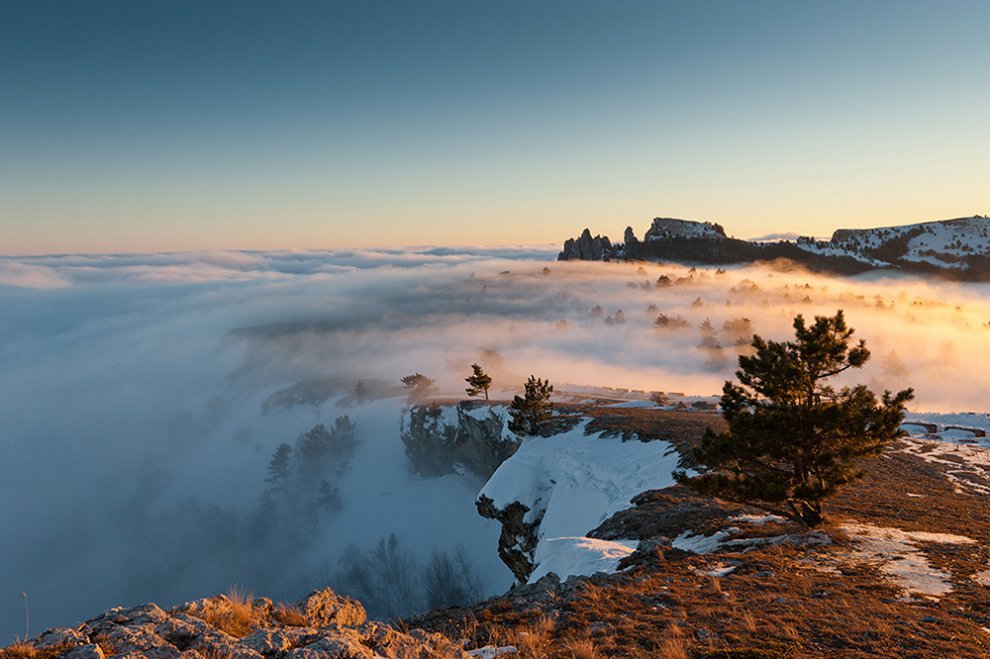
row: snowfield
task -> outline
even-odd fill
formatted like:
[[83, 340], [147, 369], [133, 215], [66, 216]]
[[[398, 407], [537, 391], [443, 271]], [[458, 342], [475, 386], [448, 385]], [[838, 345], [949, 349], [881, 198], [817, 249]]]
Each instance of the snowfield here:
[[672, 473], [677, 467], [680, 456], [670, 443], [663, 441], [639, 442], [585, 434], [586, 422], [565, 433], [549, 437], [534, 437], [525, 441], [516, 453], [499, 467], [479, 494], [492, 500], [497, 508], [504, 508], [513, 502], [520, 502], [529, 509], [525, 517], [527, 523], [539, 522], [539, 542], [534, 556], [537, 567], [531, 581], [553, 570], [561, 577], [613, 570], [621, 555], [631, 553], [633, 547], [622, 543], [607, 543], [584, 536], [615, 513], [629, 507], [631, 498], [646, 490], [663, 488], [673, 484]]
[[864, 252], [878, 248], [891, 241], [908, 240], [900, 258], [906, 261], [931, 264], [943, 268], [958, 268], [964, 265], [963, 259], [969, 255], [990, 253], [990, 219], [983, 217], [972, 217], [871, 229], [846, 229], [836, 231], [830, 241], [818, 241], [798, 240], [795, 245], [806, 251], [829, 256], [846, 256], [874, 266], [883, 266], [884, 262], [867, 256]]

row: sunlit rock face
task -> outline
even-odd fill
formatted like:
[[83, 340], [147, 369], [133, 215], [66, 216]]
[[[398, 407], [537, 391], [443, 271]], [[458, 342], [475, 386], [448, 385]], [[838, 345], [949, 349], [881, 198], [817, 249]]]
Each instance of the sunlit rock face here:
[[515, 453], [522, 441], [507, 429], [507, 407], [503, 405], [490, 405], [483, 401], [463, 401], [455, 405], [422, 404], [406, 409], [401, 418], [401, 440], [416, 472], [425, 476], [437, 476], [454, 473], [468, 472], [487, 480], [504, 461]]
[[451, 644], [442, 636], [415, 629], [405, 633], [385, 624], [366, 620], [365, 609], [356, 600], [336, 595], [330, 588], [312, 593], [292, 606], [277, 605], [268, 599], [222, 595], [189, 602], [167, 611], [152, 603], [128, 609], [115, 608], [72, 629], [52, 628], [28, 643], [47, 657], [103, 659], [108, 656], [118, 656], [169, 659], [185, 656], [236, 657], [240, 659], [334, 657], [407, 659], [412, 657], [465, 658], [469, 655]]

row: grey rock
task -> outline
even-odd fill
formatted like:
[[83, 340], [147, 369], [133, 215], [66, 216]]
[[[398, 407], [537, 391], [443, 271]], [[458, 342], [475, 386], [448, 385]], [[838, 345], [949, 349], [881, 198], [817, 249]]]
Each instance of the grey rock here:
[[521, 443], [520, 439], [507, 430], [505, 420], [499, 410], [483, 401], [463, 401], [455, 406], [419, 405], [407, 409], [401, 418], [400, 434], [406, 453], [417, 473], [426, 476], [438, 476], [457, 472], [459, 465], [486, 481], [501, 464], [515, 453]]
[[37, 637], [34, 642], [34, 647], [38, 649], [45, 649], [56, 646], [64, 645], [73, 647], [83, 645], [89, 642], [85, 634], [75, 629], [54, 628], [46, 631]]
[[498, 553], [500, 558], [510, 569], [520, 584], [525, 584], [535, 568], [535, 552], [539, 541], [538, 532], [543, 516], [539, 516], [531, 522], [526, 522], [525, 517], [530, 509], [516, 500], [499, 510], [493, 500], [485, 496], [480, 496], [476, 502], [478, 513], [484, 517], [498, 521], [503, 526], [499, 538]]
[[614, 248], [608, 237], [599, 235], [592, 237], [587, 227], [577, 239], [569, 239], [563, 244], [563, 249], [558, 256], [558, 260], [605, 260], [614, 256]]
[[310, 632], [304, 628], [288, 628], [283, 630], [275, 629], [267, 629], [259, 630], [241, 639], [240, 644], [246, 648], [268, 657], [274, 656], [278, 657], [303, 644], [304, 640]]
[[105, 659], [105, 655], [101, 649], [97, 644], [86, 644], [74, 648], [62, 655], [64, 659]]

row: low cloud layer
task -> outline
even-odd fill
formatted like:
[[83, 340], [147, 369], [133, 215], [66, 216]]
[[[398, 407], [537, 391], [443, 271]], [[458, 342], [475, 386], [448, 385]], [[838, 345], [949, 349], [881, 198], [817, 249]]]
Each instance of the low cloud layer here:
[[[477, 483], [452, 479], [445, 499], [433, 484], [409, 476], [398, 437], [399, 377], [417, 371], [437, 379], [443, 393], [461, 397], [470, 362], [479, 361], [495, 376], [496, 396], [510, 396], [530, 373], [549, 378], [562, 390], [577, 384], [717, 395], [752, 331], [776, 339], [789, 338], [794, 314], [831, 314], [840, 308], [874, 353], [870, 364], [847, 379], [879, 388], [916, 387], [915, 409], [930, 411], [985, 411], [990, 371], [985, 349], [990, 336], [989, 287], [877, 275], [842, 280], [765, 267], [694, 271], [678, 265], [553, 262], [549, 249], [485, 250], [435, 248], [409, 251], [263, 252], [0, 258], [0, 433], [0, 511], [7, 530], [0, 579], [0, 642], [21, 632], [22, 589], [31, 597], [33, 624], [69, 624], [103, 608], [158, 599], [161, 605], [214, 592], [237, 582], [276, 596], [296, 597], [301, 589], [332, 580], [337, 560], [351, 542], [365, 548], [392, 531], [424, 561], [431, 547], [464, 545], [493, 590], [507, 584], [495, 557], [496, 527], [480, 518], [472, 529], [448, 529], [444, 519], [472, 510]], [[343, 413], [354, 419], [362, 448], [353, 456], [354, 475], [377, 469], [423, 499], [400, 504], [379, 479], [350, 477], [340, 514], [299, 542], [279, 544], [256, 525], [267, 464], [276, 446]], [[351, 395], [359, 382], [386, 398], [362, 404]], [[306, 404], [289, 405], [299, 393]]]

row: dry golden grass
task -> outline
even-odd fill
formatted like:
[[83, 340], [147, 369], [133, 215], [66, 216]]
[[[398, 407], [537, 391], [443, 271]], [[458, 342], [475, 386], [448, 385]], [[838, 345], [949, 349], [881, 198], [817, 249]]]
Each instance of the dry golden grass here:
[[284, 625], [302, 627], [308, 626], [309, 622], [304, 613], [294, 606], [281, 603], [276, 605], [272, 612], [271, 617], [278, 622]]
[[541, 615], [528, 624], [517, 626], [513, 628], [502, 628], [495, 633], [489, 635], [490, 641], [500, 645], [514, 645], [517, 649], [516, 656], [520, 659], [545, 659], [556, 655], [553, 651], [555, 644], [553, 634], [556, 627], [556, 620], [546, 615]]
[[743, 612], [740, 618], [743, 625], [744, 629], [751, 633], [755, 633], [757, 630], [757, 624], [755, 619], [751, 612], [747, 610]]
[[53, 659], [62, 655], [71, 647], [67, 644], [59, 644], [40, 649], [27, 642], [22, 641], [18, 641], [4, 649], [0, 649], [0, 658], [5, 659]]
[[589, 637], [582, 638], [573, 638], [565, 641], [563, 645], [563, 650], [570, 654], [570, 659], [599, 659], [600, 656], [594, 643]]
[[689, 659], [690, 655], [688, 642], [682, 638], [668, 638], [661, 643], [658, 648], [655, 656], [659, 659]]
[[0, 651], [0, 655], [5, 659], [36, 659], [39, 655], [39, 651], [31, 644], [24, 642], [17, 642]]
[[254, 607], [252, 595], [235, 586], [224, 596], [209, 600], [208, 604], [200, 611], [195, 614], [209, 624], [237, 638], [242, 638], [263, 625], [265, 618], [262, 612]]

